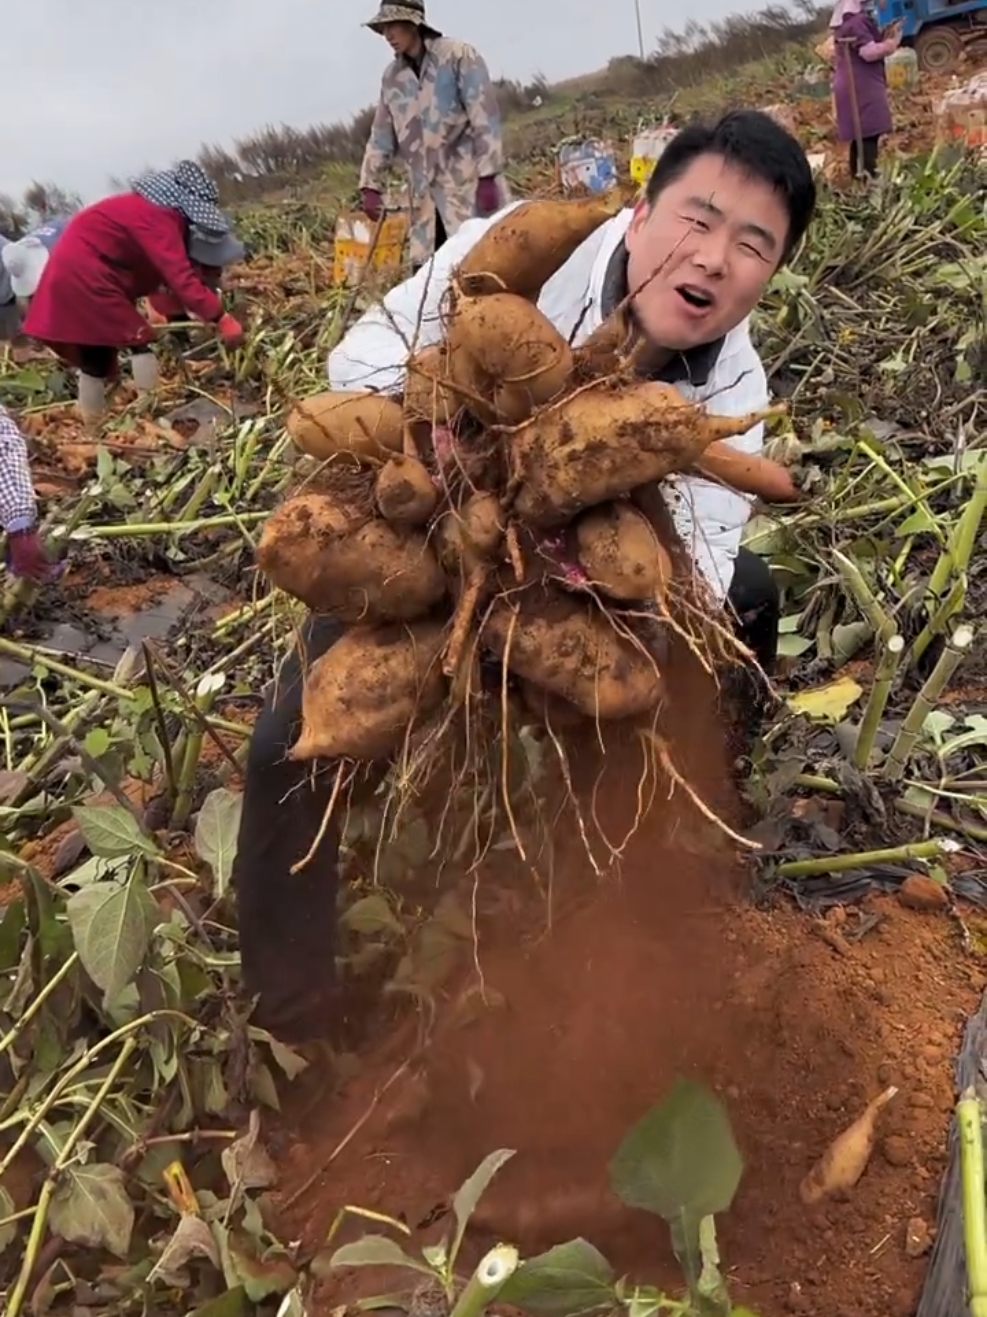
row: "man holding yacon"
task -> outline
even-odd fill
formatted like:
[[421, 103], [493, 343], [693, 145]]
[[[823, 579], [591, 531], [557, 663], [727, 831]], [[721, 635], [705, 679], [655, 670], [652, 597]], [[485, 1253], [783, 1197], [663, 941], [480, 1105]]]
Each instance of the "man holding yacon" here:
[[[769, 402], [766, 374], [750, 336], [748, 318], [775, 273], [803, 238], [817, 200], [810, 166], [799, 143], [771, 118], [754, 110], [730, 114], [711, 126], [689, 125], [667, 146], [639, 203], [600, 226], [545, 285], [537, 304], [562, 334], [580, 345], [631, 292], [633, 321], [648, 350], [640, 367], [645, 378], [671, 383], [686, 397], [726, 416], [743, 416]], [[304, 623], [298, 649], [284, 665], [252, 732], [233, 881], [237, 891], [244, 982], [250, 994], [259, 994], [257, 1020], [286, 1041], [331, 1031], [334, 1023], [333, 982], [339, 834], [323, 826], [337, 765], [297, 763], [286, 756], [301, 727], [301, 673], [339, 638], [342, 628], [327, 614]], [[739, 545], [753, 500], [695, 475], [683, 475], [660, 482], [658, 489], [695, 567], [765, 671], [770, 672], [777, 652], [780, 598], [766, 563]], [[370, 308], [333, 350], [326, 365], [332, 388], [401, 393], [410, 345], [436, 343], [443, 337], [442, 303], [456, 267], [496, 220], [469, 220], [420, 272], [388, 293], [382, 305]], [[758, 453], [763, 445], [763, 425], [729, 442], [743, 452]], [[311, 852], [311, 861], [295, 874], [291, 868]], [[746, 717], [756, 718], [757, 702], [752, 694]]]
[[468, 218], [490, 216], [508, 199], [502, 178], [503, 154], [500, 117], [495, 93], [486, 64], [472, 45], [444, 36], [426, 22], [424, 0], [403, 0], [394, 4], [386, 3], [366, 26], [385, 38], [395, 57], [383, 75], [380, 96], [360, 175], [361, 207], [370, 220], [377, 221], [383, 212], [383, 176], [388, 166], [400, 160], [407, 169], [410, 193], [410, 255], [416, 271]]

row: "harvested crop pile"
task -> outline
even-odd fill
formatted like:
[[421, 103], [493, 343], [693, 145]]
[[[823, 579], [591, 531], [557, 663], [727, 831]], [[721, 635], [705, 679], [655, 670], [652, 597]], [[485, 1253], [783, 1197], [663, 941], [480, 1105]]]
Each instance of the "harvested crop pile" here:
[[[616, 720], [652, 715], [662, 700], [663, 681], [653, 646], [655, 620], [674, 620], [680, 547], [629, 502], [635, 491], [675, 472], [694, 471], [754, 493], [763, 480], [778, 497], [788, 489], [772, 464], [737, 454], [722, 441], [748, 431], [773, 409], [735, 418], [710, 416], [671, 387], [637, 378], [627, 320], [616, 314], [575, 352], [535, 304], [540, 291], [578, 246], [615, 211], [612, 199], [522, 203], [489, 229], [455, 271], [444, 310], [445, 340], [417, 349], [409, 358], [403, 397], [326, 393], [298, 405], [287, 424], [295, 444], [339, 473], [339, 487], [290, 499], [267, 521], [257, 559], [272, 582], [313, 609], [357, 627], [311, 668], [305, 690], [302, 731], [292, 757], [389, 758], [416, 728], [446, 728], [462, 705], [538, 711], [557, 728], [575, 719]], [[365, 472], [362, 498], [351, 491], [354, 464]], [[484, 691], [482, 673], [496, 673], [497, 692]]]

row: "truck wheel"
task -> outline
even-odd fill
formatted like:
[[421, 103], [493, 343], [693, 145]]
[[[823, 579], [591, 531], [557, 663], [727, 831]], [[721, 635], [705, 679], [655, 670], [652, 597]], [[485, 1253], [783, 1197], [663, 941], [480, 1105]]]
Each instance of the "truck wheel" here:
[[919, 65], [923, 71], [938, 73], [949, 72], [957, 65], [962, 54], [963, 46], [962, 40], [955, 29], [947, 25], [936, 25], [924, 29], [916, 36], [914, 45]]

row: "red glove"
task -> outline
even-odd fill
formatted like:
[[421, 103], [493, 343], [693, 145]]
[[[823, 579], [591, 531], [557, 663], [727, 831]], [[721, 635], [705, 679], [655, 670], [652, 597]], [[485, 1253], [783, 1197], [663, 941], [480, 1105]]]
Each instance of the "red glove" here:
[[239, 321], [228, 313], [224, 313], [217, 323], [218, 332], [228, 347], [236, 347], [243, 341], [244, 331]]
[[383, 213], [383, 198], [381, 192], [375, 189], [365, 188], [361, 190], [361, 208], [364, 214], [373, 222], [378, 221]]
[[489, 217], [498, 211], [501, 207], [500, 190], [496, 176], [480, 177], [477, 184], [475, 204], [476, 216], [481, 217]]
[[39, 583], [45, 582], [58, 574], [58, 565], [50, 559], [42, 543], [37, 528], [8, 533], [6, 558], [8, 569], [13, 575], [26, 578]]

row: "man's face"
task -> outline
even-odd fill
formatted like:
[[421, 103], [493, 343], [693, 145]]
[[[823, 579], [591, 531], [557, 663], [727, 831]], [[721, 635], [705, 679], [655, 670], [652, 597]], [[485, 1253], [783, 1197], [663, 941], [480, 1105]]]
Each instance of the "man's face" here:
[[416, 53], [421, 43], [419, 31], [415, 24], [405, 21], [396, 21], [383, 24], [381, 30], [383, 36], [390, 46], [395, 55], [400, 56], [412, 55]]
[[752, 177], [713, 153], [696, 157], [681, 175], [661, 192], [650, 211], [644, 201], [637, 207], [627, 235], [629, 290], [641, 289], [634, 298], [635, 318], [654, 347], [683, 351], [715, 341], [743, 321], [752, 310], [781, 262], [790, 223], [784, 201], [765, 181]]

